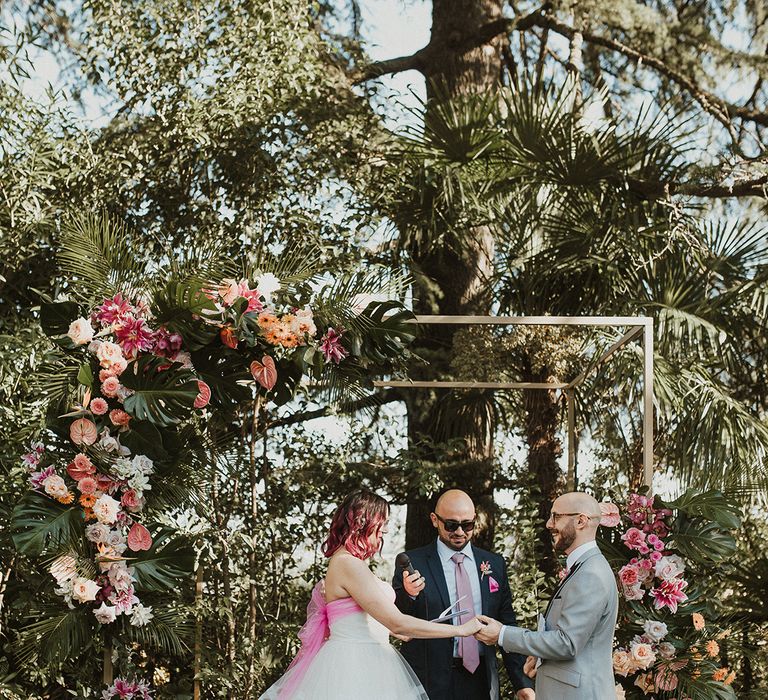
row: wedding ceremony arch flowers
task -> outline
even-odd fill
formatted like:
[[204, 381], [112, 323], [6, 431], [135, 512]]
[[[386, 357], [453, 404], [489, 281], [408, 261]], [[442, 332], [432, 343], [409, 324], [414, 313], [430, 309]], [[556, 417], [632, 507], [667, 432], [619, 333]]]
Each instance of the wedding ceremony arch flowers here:
[[621, 605], [613, 661], [617, 682], [617, 698], [700, 698], [704, 700], [734, 697], [731, 686], [736, 674], [720, 662], [720, 643], [730, 635], [729, 630], [705, 621], [706, 603], [696, 589], [695, 578], [697, 569], [727, 558], [736, 548], [731, 532], [740, 522], [738, 508], [717, 491], [699, 493], [689, 491], [673, 501], [666, 502], [659, 498], [637, 493], [630, 494], [622, 515], [613, 503], [607, 518], [608, 504], [602, 504], [602, 546], [616, 571]]
[[[212, 253], [200, 269], [150, 261], [137, 262], [126, 241], [125, 229], [101, 215], [70, 221], [62, 230], [60, 257], [69, 261], [60, 296], [40, 301], [40, 323], [51, 344], [37, 381], [49, 404], [45, 427], [22, 460], [31, 489], [15, 506], [10, 527], [18, 553], [39, 564], [51, 583], [35, 593], [51, 612], [19, 635], [19, 659], [29, 659], [49, 648], [64, 658], [79, 653], [80, 641], [99, 632], [104, 655], [117, 646], [130, 651], [147, 642], [178, 655], [189, 648], [188, 613], [174, 604], [180, 589], [190, 582], [195, 556], [191, 539], [168, 526], [165, 514], [195, 507], [198, 470], [207, 466], [207, 422], [214, 413], [222, 417], [242, 406], [281, 407], [299, 392], [319, 387], [326, 401], [338, 403], [364, 397], [375, 373], [397, 371], [408, 355], [407, 347], [414, 335], [413, 316], [396, 298], [400, 282], [390, 280], [391, 294], [381, 293], [382, 270], [329, 275], [320, 249], [310, 246], [238, 264]], [[144, 688], [116, 681], [110, 692], [144, 697]]]

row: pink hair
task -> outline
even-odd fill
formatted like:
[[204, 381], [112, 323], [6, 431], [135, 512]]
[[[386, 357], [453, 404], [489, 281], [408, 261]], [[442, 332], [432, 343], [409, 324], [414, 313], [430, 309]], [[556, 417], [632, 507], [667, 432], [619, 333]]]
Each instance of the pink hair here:
[[354, 556], [364, 560], [370, 558], [379, 549], [379, 542], [371, 544], [371, 536], [378, 533], [388, 517], [389, 505], [385, 499], [367, 490], [358, 490], [348, 495], [334, 513], [327, 538], [322, 546], [322, 551], [327, 558], [343, 546]]

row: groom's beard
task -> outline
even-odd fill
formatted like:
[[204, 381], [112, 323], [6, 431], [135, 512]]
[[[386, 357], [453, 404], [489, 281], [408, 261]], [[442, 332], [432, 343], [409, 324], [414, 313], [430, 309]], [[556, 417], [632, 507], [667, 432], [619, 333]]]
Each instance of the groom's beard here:
[[570, 523], [562, 529], [554, 529], [550, 530], [554, 539], [554, 547], [555, 551], [562, 553], [572, 545], [576, 538], [576, 530], [572, 523]]

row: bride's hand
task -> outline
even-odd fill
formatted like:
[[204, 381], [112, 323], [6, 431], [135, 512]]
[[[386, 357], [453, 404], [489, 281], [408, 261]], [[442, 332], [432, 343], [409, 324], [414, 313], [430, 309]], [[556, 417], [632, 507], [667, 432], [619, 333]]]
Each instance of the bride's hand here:
[[471, 636], [477, 633], [483, 626], [481, 622], [476, 617], [471, 620], [458, 626], [458, 636], [465, 637]]

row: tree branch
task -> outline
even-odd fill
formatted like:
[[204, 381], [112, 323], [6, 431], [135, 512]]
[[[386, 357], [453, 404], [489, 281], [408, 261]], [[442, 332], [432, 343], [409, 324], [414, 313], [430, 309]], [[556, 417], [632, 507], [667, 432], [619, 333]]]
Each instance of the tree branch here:
[[269, 429], [288, 426], [339, 413], [346, 414], [351, 414], [366, 408], [376, 407], [397, 401], [402, 400], [402, 393], [394, 389], [389, 389], [383, 392], [371, 395], [352, 402], [341, 404], [336, 411], [332, 406], [326, 406], [319, 409], [298, 413], [271, 421], [266, 427]]
[[627, 179], [630, 191], [634, 192], [648, 198], [657, 198], [666, 194], [710, 198], [747, 197], [753, 196], [758, 197], [768, 197], [768, 174], [753, 179], [739, 181], [731, 185], [723, 184], [708, 185], [699, 183], [653, 182], [632, 178]]

